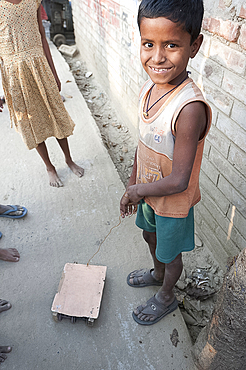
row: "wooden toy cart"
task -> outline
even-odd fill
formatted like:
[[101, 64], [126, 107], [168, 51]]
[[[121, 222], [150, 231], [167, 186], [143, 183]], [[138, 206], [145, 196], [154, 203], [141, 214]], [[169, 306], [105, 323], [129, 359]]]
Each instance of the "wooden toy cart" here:
[[61, 279], [59, 284], [58, 291], [54, 298], [51, 310], [55, 321], [60, 321], [64, 318], [69, 318], [72, 323], [74, 323], [78, 317], [85, 320], [88, 326], [93, 326], [94, 320], [98, 318], [106, 275], [107, 266], [103, 266], [87, 265], [72, 263], [65, 264]]

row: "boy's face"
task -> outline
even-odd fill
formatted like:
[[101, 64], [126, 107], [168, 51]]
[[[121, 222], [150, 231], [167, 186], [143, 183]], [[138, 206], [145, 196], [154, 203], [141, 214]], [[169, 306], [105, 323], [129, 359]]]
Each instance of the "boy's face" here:
[[141, 43], [140, 56], [143, 67], [152, 80], [158, 88], [165, 88], [167, 84], [178, 84], [187, 76], [186, 69], [189, 59], [194, 57], [198, 51], [202, 41], [202, 35], [199, 35], [197, 39], [190, 46], [191, 35], [183, 29], [183, 26], [173, 22], [163, 17], [156, 18], [143, 18], [140, 25]]

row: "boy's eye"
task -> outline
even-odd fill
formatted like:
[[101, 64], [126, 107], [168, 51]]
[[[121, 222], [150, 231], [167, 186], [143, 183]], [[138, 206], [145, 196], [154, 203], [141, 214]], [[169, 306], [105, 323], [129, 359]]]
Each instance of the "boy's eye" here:
[[169, 44], [165, 47], [170, 48], [171, 48], [171, 49], [176, 47], [178, 45], [171, 43]]
[[153, 47], [153, 44], [149, 42], [145, 42], [147, 43], [144, 43], [144, 45], [146, 48], [150, 48]]

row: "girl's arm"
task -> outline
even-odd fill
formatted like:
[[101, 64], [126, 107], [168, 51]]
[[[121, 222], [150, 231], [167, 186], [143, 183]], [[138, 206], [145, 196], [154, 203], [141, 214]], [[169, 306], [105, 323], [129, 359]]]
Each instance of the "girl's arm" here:
[[192, 169], [196, 154], [198, 142], [202, 137], [206, 129], [206, 116], [205, 105], [201, 102], [194, 102], [185, 106], [180, 113], [176, 123], [176, 136], [171, 174], [156, 182], [140, 184], [131, 186], [126, 190], [131, 201], [135, 203], [146, 196], [154, 196], [159, 197], [171, 195], [176, 193], [180, 193], [186, 190], [188, 186]]
[[45, 54], [48, 62], [53, 74], [57, 84], [59, 91], [61, 91], [61, 83], [59, 79], [53, 62], [48, 43], [46, 39], [45, 33], [42, 22], [41, 11], [41, 6], [39, 6], [37, 13], [38, 24], [39, 26], [39, 30], [41, 37], [43, 48]]

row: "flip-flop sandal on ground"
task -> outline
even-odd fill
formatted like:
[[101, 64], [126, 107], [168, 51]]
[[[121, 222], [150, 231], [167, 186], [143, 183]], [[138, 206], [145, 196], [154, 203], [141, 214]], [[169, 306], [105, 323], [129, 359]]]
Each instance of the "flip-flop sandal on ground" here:
[[11, 352], [12, 348], [13, 347], [7, 346], [0, 346], [0, 353], [2, 354], [3, 353], [7, 353]]
[[[128, 275], [127, 278], [127, 284], [132, 287], [137, 287], [156, 286], [162, 286], [163, 282], [164, 281], [158, 281], [153, 277], [152, 272], [155, 269], [141, 269], [139, 270], [135, 270]], [[144, 282], [142, 283], [139, 282], [139, 278], [141, 277], [142, 278]], [[133, 279], [133, 285], [131, 282], [130, 284], [130, 279]]]
[[8, 210], [1, 214], [0, 213], [0, 217], [4, 217], [11, 218], [15, 219], [24, 217], [26, 215], [27, 211], [27, 209], [25, 207], [21, 206], [21, 207], [23, 210], [21, 215], [10, 215], [10, 213], [14, 212], [19, 211], [17, 206], [13, 205], [7, 205], [13, 209]]
[[0, 313], [7, 310], [11, 308], [12, 306], [8, 301], [0, 299]]
[[178, 302], [176, 298], [174, 300], [169, 306], [165, 306], [161, 304], [154, 296], [148, 300], [145, 307], [141, 306], [138, 307], [138, 310], [144, 315], [150, 315], [155, 316], [155, 319], [151, 321], [146, 321], [139, 319], [137, 315], [133, 312], [132, 314], [133, 318], [138, 324], [143, 325], [153, 325], [172, 312], [177, 309], [178, 305]]

